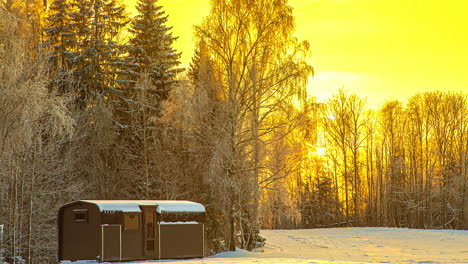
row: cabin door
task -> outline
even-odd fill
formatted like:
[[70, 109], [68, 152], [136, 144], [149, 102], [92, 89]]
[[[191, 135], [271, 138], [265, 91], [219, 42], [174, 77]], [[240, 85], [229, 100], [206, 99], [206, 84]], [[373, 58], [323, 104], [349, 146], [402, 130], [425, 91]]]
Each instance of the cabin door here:
[[122, 261], [122, 253], [121, 255], [122, 249], [122, 225], [111, 225], [105, 224], [100, 226], [101, 228], [101, 261]]
[[143, 254], [145, 258], [150, 259], [159, 259], [159, 241], [158, 237], [156, 230], [156, 220], [155, 207], [149, 207], [144, 206], [146, 207], [142, 207], [143, 215]]

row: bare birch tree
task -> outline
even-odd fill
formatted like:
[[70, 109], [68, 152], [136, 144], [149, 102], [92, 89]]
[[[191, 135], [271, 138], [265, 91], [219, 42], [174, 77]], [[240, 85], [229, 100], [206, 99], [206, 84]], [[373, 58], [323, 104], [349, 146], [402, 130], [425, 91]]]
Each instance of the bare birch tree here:
[[[267, 122], [272, 112], [281, 111], [281, 105], [295, 97], [304, 98], [306, 81], [313, 69], [304, 61], [308, 54], [308, 43], [300, 42], [292, 36], [294, 21], [291, 8], [286, 1], [212, 0], [210, 14], [200, 26], [196, 27], [197, 36], [204, 41], [214, 61], [214, 70], [220, 74], [223, 91], [222, 97], [226, 104], [227, 121], [224, 127], [224, 136], [227, 140], [223, 158], [225, 178], [231, 183], [232, 188], [229, 192], [230, 237], [229, 249], [234, 251], [236, 244], [236, 229], [241, 229], [243, 237], [242, 241], [254, 241], [253, 236], [257, 229], [260, 182], [266, 170], [261, 167], [263, 158], [260, 151], [262, 140], [275, 129], [276, 125]], [[234, 186], [247, 186], [249, 191], [243, 193], [251, 196], [240, 202], [240, 188]], [[246, 248], [251, 248], [252, 244], [240, 245]], [[250, 208], [242, 205], [252, 203]]]

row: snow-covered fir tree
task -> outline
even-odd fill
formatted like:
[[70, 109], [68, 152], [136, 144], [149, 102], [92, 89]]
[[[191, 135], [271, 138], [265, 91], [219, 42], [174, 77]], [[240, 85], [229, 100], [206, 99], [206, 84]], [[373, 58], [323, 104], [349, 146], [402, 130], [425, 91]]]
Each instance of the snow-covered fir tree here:
[[[118, 39], [119, 33], [128, 22], [124, 14], [124, 9], [121, 4], [114, 0], [93, 0], [90, 15], [85, 19], [89, 19], [89, 24], [88, 28], [84, 28], [80, 51], [77, 58], [78, 65], [77, 70], [81, 71], [81, 80], [86, 86], [87, 96], [91, 96], [100, 99], [107, 99], [116, 101], [120, 100], [120, 93], [116, 76], [120, 66], [120, 61], [124, 52], [123, 45], [118, 43]], [[82, 4], [82, 0], [77, 0], [78, 4]]]
[[128, 46], [125, 62], [125, 69], [115, 75], [124, 77], [117, 82], [123, 87], [121, 97], [125, 98], [114, 111], [115, 123], [119, 124], [118, 135], [118, 143], [121, 171], [125, 173], [118, 179], [125, 182], [126, 189], [121, 192], [133, 199], [143, 197], [147, 199], [158, 198], [158, 186], [163, 179], [161, 170], [163, 170], [157, 157], [161, 156], [161, 147], [158, 143], [163, 136], [162, 129], [158, 118], [162, 111], [161, 102], [168, 98], [170, 90], [177, 84], [176, 75], [182, 70], [178, 68], [180, 55], [172, 46], [177, 38], [172, 36], [171, 27], [166, 26], [168, 17], [156, 0], [139, 0], [136, 5], [138, 13], [134, 18], [129, 29], [131, 36]]
[[187, 75], [190, 80], [195, 84], [199, 81], [200, 66], [201, 60], [201, 52], [200, 43], [198, 43], [198, 44], [194, 51], [194, 55], [192, 56], [192, 60], [187, 71]]
[[49, 10], [49, 16], [46, 17], [45, 40], [45, 48], [49, 50], [48, 60], [51, 66], [53, 75], [50, 87], [63, 94], [70, 92], [71, 85], [69, 81], [71, 80], [70, 70], [72, 69], [72, 59], [77, 48], [77, 36], [72, 23], [72, 16], [73, 14], [72, 7], [69, 0], [56, 0], [51, 3]]
[[119, 84], [118, 73], [122, 70], [124, 49], [119, 37], [128, 21], [125, 15], [124, 8], [121, 3], [115, 0], [56, 0], [51, 7], [52, 12], [48, 19], [50, 23], [49, 27], [46, 31], [48, 35], [48, 43], [53, 51], [51, 58], [59, 68], [58, 82], [65, 78], [72, 79], [74, 83], [79, 85], [77, 93], [82, 106], [86, 105], [89, 97], [117, 102], [120, 101], [121, 88]]
[[155, 95], [157, 101], [156, 108], [162, 100], [166, 99], [171, 88], [176, 83], [175, 76], [183, 70], [177, 67], [180, 63], [180, 53], [175, 50], [172, 46], [177, 37], [173, 37], [171, 31], [172, 27], [167, 26], [168, 17], [162, 9], [157, 0], [139, 0], [136, 7], [139, 13], [132, 21], [130, 31], [133, 35], [130, 41], [129, 55], [127, 59], [129, 63], [127, 72], [130, 82], [134, 84], [143, 73], [148, 74], [151, 81], [156, 90], [148, 91]]
[[46, 44], [48, 44], [51, 49], [51, 53], [49, 58], [52, 65], [54, 69], [59, 70], [67, 67], [67, 54], [72, 48], [74, 36], [74, 32], [71, 31], [70, 24], [70, 16], [69, 18], [70, 7], [67, 0], [54, 0], [49, 9], [51, 14], [46, 18], [48, 23], [49, 27], [44, 30], [46, 34]]

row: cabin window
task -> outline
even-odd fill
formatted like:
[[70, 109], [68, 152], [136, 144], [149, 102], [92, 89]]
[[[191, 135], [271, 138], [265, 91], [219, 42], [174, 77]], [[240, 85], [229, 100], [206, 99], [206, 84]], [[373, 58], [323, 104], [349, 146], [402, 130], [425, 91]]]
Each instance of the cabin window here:
[[137, 214], [125, 214], [124, 217], [124, 222], [125, 230], [138, 230], [139, 228], [139, 215]]
[[74, 210], [73, 211], [73, 218], [75, 222], [86, 223], [88, 223], [88, 209], [76, 209]]

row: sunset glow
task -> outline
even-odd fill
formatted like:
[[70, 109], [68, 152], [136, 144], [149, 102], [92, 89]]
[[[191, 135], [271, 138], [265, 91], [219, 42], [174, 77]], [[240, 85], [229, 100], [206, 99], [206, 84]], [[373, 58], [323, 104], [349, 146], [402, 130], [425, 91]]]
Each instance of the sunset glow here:
[[[405, 99], [419, 92], [436, 90], [464, 92], [468, 91], [468, 79], [466, 74], [468, 57], [468, 21], [464, 12], [468, 7], [468, 2], [459, 0], [438, 1], [370, 0], [290, 0], [296, 20], [298, 38], [311, 42], [312, 64], [315, 69], [315, 76], [309, 84], [309, 94], [323, 101], [342, 87], [368, 99], [368, 106], [377, 107], [388, 99]], [[182, 52], [182, 63], [187, 66], [193, 54], [193, 26], [199, 24], [209, 12], [209, 0], [160, 0], [170, 18], [168, 24], [174, 27], [173, 32], [179, 39], [175, 44], [175, 48]], [[126, 0], [131, 11], [135, 0]]]
[[326, 155], [326, 148], [322, 147], [317, 147], [316, 150], [316, 154], [320, 156], [322, 156]]

